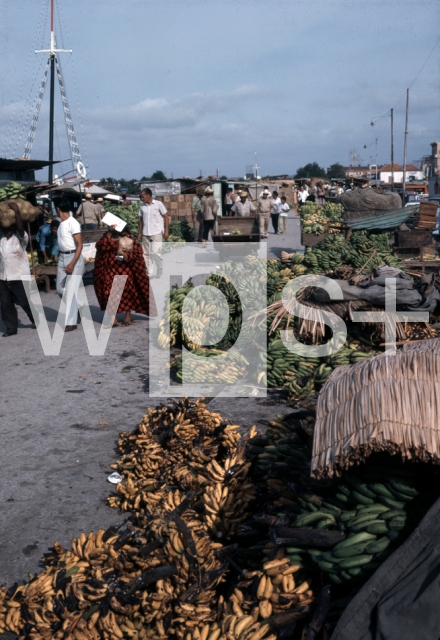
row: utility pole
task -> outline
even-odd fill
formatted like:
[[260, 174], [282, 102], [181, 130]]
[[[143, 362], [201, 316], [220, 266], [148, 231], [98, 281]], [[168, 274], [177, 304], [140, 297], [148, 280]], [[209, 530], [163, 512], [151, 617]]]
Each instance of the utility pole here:
[[393, 109], [391, 109], [391, 188], [394, 193], [394, 135], [393, 114]]
[[405, 206], [405, 201], [406, 179], [407, 153], [408, 124], [409, 99], [409, 89], [407, 89], [406, 108], [405, 124], [404, 145], [404, 159], [403, 166], [402, 189], [402, 196], [403, 206]]
[[378, 138], [376, 138], [375, 141], [375, 154], [376, 174], [375, 179], [376, 187], [376, 192], [378, 188]]

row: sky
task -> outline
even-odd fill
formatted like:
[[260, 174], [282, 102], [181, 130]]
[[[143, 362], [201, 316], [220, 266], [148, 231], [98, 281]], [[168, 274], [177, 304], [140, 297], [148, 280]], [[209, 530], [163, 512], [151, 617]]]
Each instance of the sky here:
[[[57, 46], [74, 50], [60, 55], [72, 117], [82, 158], [92, 180], [106, 177], [138, 179], [160, 169], [169, 177], [212, 175], [243, 176], [256, 151], [261, 175], [292, 174], [302, 165], [315, 161], [325, 168], [336, 161], [348, 166], [352, 148], [357, 150], [363, 164], [374, 163], [376, 137], [379, 165], [390, 161], [390, 108], [394, 108], [395, 162], [403, 163], [406, 88], [410, 87], [408, 162], [429, 154], [431, 141], [440, 140], [440, 3], [436, 0], [324, 0], [55, 0]], [[49, 48], [48, 0], [0, 0], [0, 157], [22, 157], [37, 95], [48, 54], [34, 54], [35, 48]], [[49, 89], [47, 85], [30, 157], [42, 160], [48, 158]], [[60, 160], [70, 159], [60, 97], [57, 89], [55, 157]], [[71, 171], [70, 160], [57, 166], [58, 175]], [[44, 181], [47, 170], [36, 175]]]

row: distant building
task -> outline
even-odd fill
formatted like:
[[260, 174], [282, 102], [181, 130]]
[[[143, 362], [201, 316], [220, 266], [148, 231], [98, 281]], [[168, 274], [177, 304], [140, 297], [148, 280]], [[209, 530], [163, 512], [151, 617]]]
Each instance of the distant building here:
[[[412, 164], [408, 164], [406, 168], [406, 182], [418, 181], [424, 179], [424, 171]], [[392, 181], [392, 168], [391, 164], [386, 164], [379, 168], [378, 176], [380, 181], [386, 184], [390, 184]], [[394, 183], [403, 183], [403, 167], [395, 162], [394, 164]]]
[[348, 178], [364, 178], [368, 177], [371, 171], [369, 166], [350, 166], [348, 167], [344, 167], [345, 175]]

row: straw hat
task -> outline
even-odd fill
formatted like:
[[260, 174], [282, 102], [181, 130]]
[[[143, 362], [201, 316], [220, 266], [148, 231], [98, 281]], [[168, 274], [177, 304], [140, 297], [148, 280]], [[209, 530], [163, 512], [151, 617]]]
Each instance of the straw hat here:
[[104, 199], [100, 197], [97, 199], [97, 203], [98, 202], [100, 203], [104, 201]]
[[269, 190], [268, 189], [264, 189], [263, 191], [263, 195], [271, 195]]
[[207, 189], [206, 187], [205, 194], [213, 194], [214, 192], [212, 188], [208, 187]]
[[92, 199], [92, 194], [90, 193], [86, 193], [85, 196], [86, 199]]
[[245, 197], [247, 198], [249, 194], [248, 193], [247, 191], [241, 190], [238, 195], [241, 197]]

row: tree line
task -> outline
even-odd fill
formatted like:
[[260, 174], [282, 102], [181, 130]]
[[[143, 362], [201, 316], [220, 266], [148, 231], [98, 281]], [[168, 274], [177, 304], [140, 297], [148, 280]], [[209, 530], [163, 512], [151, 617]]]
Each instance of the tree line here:
[[[143, 176], [139, 180], [135, 179], [127, 180], [122, 178], [116, 179], [112, 177], [102, 178], [99, 183], [99, 186], [114, 191], [119, 191], [126, 188], [128, 194], [139, 194], [139, 182], [167, 180], [167, 177], [164, 172], [160, 170], [156, 170], [150, 177]], [[345, 171], [343, 165], [337, 162], [328, 167], [327, 170], [316, 162], [311, 162], [297, 169], [296, 174], [292, 177], [297, 178], [320, 178], [324, 179], [339, 178], [345, 178]], [[226, 175], [222, 175], [220, 179], [224, 181], [228, 179]]]
[[325, 170], [326, 169], [322, 167], [316, 162], [305, 164], [297, 170], [294, 178], [321, 178], [325, 179], [338, 178], [345, 178], [345, 171], [343, 165], [337, 162], [333, 164]]

